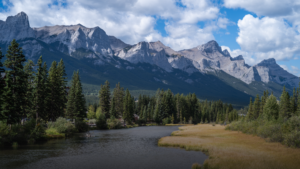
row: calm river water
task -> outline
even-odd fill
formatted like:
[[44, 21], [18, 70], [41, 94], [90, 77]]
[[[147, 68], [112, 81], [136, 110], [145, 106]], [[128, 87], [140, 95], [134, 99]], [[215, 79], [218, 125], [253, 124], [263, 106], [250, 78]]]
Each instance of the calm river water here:
[[53, 169], [126, 169], [190, 169], [193, 163], [203, 163], [207, 156], [200, 152], [192, 151], [186, 151], [182, 149], [159, 147], [157, 145], [158, 141], [161, 137], [168, 136], [174, 131], [179, 129], [177, 126], [153, 126], [149, 127], [140, 127], [128, 129], [99, 131], [95, 130], [90, 132], [93, 137], [89, 138], [81, 137], [85, 134], [79, 134], [71, 138], [65, 139], [52, 140], [40, 145], [24, 146], [15, 150], [9, 149], [0, 150], [0, 169]]

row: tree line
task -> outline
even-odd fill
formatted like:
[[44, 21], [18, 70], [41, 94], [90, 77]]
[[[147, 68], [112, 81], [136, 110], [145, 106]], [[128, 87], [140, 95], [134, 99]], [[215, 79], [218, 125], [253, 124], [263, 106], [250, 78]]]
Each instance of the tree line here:
[[[55, 121], [58, 117], [62, 117], [83, 119], [86, 115], [85, 101], [79, 77], [79, 72], [74, 72], [69, 93], [67, 86], [65, 67], [62, 58], [59, 62], [53, 61], [49, 69], [47, 65], [43, 60], [41, 55], [36, 64], [31, 60], [26, 61], [25, 56], [22, 51], [22, 49], [14, 39], [8, 48], [6, 55], [6, 59], [3, 64], [0, 62], [0, 71], [1, 75], [0, 80], [0, 121], [4, 121], [8, 124], [20, 123], [22, 119], [27, 118], [36, 119], [37, 122], [41, 120], [46, 121]], [[0, 52], [0, 60], [5, 56]]]
[[283, 89], [282, 95], [280, 96], [280, 100], [276, 100], [278, 99], [272, 94], [270, 96], [268, 91], [264, 91], [264, 92], [263, 96], [261, 96], [257, 95], [253, 103], [251, 98], [250, 100], [249, 107], [247, 115], [247, 120], [255, 120], [259, 118], [264, 118], [268, 120], [286, 120], [292, 117], [293, 116], [299, 116], [300, 114], [300, 87], [296, 89], [294, 87], [293, 93], [290, 97], [290, 95], [286, 90], [285, 86]]
[[99, 104], [89, 105], [87, 117], [91, 119], [102, 117], [109, 118], [123, 118], [127, 123], [131, 124], [134, 120], [134, 115], [138, 115], [140, 123], [150, 123], [154, 122], [159, 124], [166, 120], [169, 123], [197, 123], [204, 122], [202, 123], [219, 122], [217, 123], [226, 122], [230, 122], [238, 119], [238, 114], [231, 104], [223, 103], [221, 100], [217, 101], [200, 101], [194, 93], [186, 95], [180, 94], [173, 94], [170, 88], [166, 91], [158, 89], [155, 95], [151, 97], [146, 95], [141, 95], [136, 99], [132, 97], [128, 89], [124, 92], [124, 88], [120, 86], [120, 83], [117, 84], [112, 93], [110, 91], [110, 84], [107, 80], [103, 86], [102, 84], [99, 93]]

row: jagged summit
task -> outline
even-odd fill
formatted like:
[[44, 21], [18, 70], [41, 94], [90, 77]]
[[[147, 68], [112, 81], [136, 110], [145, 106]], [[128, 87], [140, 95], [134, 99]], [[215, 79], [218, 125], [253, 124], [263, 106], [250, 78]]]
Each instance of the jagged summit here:
[[231, 56], [227, 49], [225, 49], [221, 52], [223, 52], [224, 56], [231, 57]]
[[199, 50], [202, 50], [206, 52], [207, 53], [213, 53], [217, 51], [221, 53], [222, 53], [222, 49], [221, 48], [215, 40], [212, 40], [210, 41], [205, 44], [198, 47]]
[[1, 21], [0, 24], [0, 41], [5, 42], [7, 42], [6, 43], [11, 41], [14, 39], [18, 40], [21, 39], [30, 38], [34, 38], [34, 34], [35, 35], [33, 30], [30, 26], [28, 17], [25, 12], [21, 12], [16, 15], [7, 17], [6, 21]]
[[276, 60], [273, 58], [268, 58], [270, 59], [266, 59], [257, 64], [259, 66], [266, 66], [275, 65], [276, 64], [277, 66]]
[[[244, 60], [243, 56], [241, 55], [238, 56], [234, 58], [232, 58], [232, 61], [239, 60]], [[226, 49], [226, 51], [227, 51], [227, 50]]]

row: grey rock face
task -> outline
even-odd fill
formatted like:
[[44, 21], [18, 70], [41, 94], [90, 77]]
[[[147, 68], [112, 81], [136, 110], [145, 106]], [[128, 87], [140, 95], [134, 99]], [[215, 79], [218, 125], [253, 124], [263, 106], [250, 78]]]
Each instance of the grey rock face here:
[[300, 82], [299, 77], [295, 76], [296, 75], [291, 74], [285, 70], [277, 64], [274, 58], [270, 58], [262, 61], [256, 65], [254, 66], [257, 70], [260, 77], [261, 77], [261, 81], [267, 83], [270, 81], [272, 81], [282, 85], [286, 85], [287, 84], [294, 87], [298, 86], [299, 82]]
[[297, 86], [299, 82], [299, 78], [289, 73], [283, 69], [276, 63], [275, 59], [271, 59], [265, 60], [260, 63], [256, 65], [251, 67], [244, 62], [243, 56], [240, 55], [234, 58], [232, 58], [227, 50], [221, 51], [221, 47], [214, 41], [211, 41], [206, 44], [190, 49], [179, 51], [180, 54], [190, 59], [199, 63], [200, 67], [196, 68], [203, 72], [218, 70], [222, 70], [227, 73], [243, 81], [248, 84], [252, 83], [254, 81], [261, 81], [267, 83], [271, 81], [283, 85], [287, 84], [291, 86]]
[[112, 50], [110, 46], [110, 42], [109, 38], [106, 34], [102, 29], [98, 27], [92, 28], [87, 28], [79, 24], [78, 25], [64, 26], [48, 26], [39, 28], [35, 28], [36, 34], [36, 38], [45, 42], [49, 44], [56, 42], [59, 42], [64, 44], [68, 47], [68, 51], [70, 55], [78, 49], [80, 49], [80, 48], [89, 50], [95, 52], [95, 54], [105, 56], [112, 56], [113, 54]]
[[12, 41], [14, 39], [18, 40], [28, 38], [34, 38], [35, 36], [33, 29], [30, 27], [28, 17], [24, 12], [22, 12], [14, 16], [11, 16], [7, 17], [6, 21], [0, 21], [0, 41], [3, 43], [8, 43]]
[[121, 50], [117, 55], [119, 57], [132, 63], [147, 63], [159, 66], [160, 67], [169, 72], [173, 71], [172, 70], [172, 68], [168, 61], [167, 57], [166, 56], [165, 50], [162, 50], [158, 51], [153, 48], [150, 43], [146, 42], [141, 42], [131, 47], [129, 50], [125, 49]]
[[107, 36], [109, 37], [110, 45], [112, 49], [114, 52], [115, 53], [119, 52], [121, 50], [126, 47], [130, 47], [131, 45], [125, 43], [119, 39], [113, 36]]

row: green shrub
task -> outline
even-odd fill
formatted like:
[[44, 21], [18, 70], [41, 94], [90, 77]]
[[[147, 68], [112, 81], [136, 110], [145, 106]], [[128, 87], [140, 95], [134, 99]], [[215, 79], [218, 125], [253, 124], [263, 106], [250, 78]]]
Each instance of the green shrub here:
[[75, 126], [69, 121], [68, 121], [64, 118], [60, 117], [54, 122], [48, 122], [48, 129], [50, 128], [54, 128], [60, 133], [69, 133], [74, 131], [75, 130]]
[[300, 132], [296, 130], [295, 130], [291, 132], [290, 133], [285, 135], [284, 140], [284, 144], [291, 147], [295, 147], [300, 148]]

